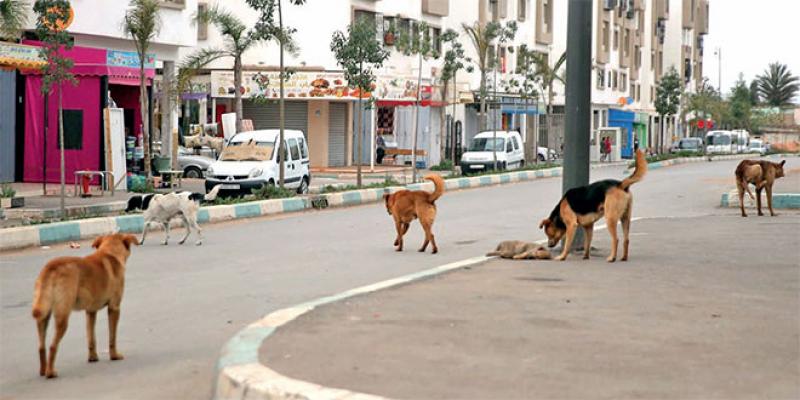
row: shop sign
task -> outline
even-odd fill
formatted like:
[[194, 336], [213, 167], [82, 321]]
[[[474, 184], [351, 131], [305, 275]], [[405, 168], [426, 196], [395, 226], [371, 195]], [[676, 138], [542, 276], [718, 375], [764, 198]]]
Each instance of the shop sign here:
[[0, 62], [8, 62], [14, 64], [19, 62], [23, 62], [35, 64], [44, 63], [45, 60], [41, 57], [40, 48], [38, 47], [17, 44], [5, 42], [0, 42]]
[[[137, 52], [122, 51], [112, 50], [108, 50], [106, 63], [108, 66], [117, 67], [140, 68], [140, 60]], [[147, 54], [145, 61], [145, 68], [150, 69], [155, 69], [155, 54]]]

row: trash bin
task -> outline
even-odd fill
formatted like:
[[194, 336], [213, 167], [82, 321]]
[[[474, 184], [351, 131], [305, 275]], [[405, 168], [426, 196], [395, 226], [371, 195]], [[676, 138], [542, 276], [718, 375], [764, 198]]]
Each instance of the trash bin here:
[[154, 169], [158, 174], [162, 171], [167, 171], [171, 169], [171, 157], [155, 156], [153, 162]]

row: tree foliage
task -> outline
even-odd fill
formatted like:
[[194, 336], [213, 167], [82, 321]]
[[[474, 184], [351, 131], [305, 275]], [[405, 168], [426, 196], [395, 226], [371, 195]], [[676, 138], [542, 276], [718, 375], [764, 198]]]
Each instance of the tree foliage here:
[[730, 108], [730, 124], [733, 128], [737, 129], [741, 128], [750, 130], [751, 108], [751, 95], [747, 84], [744, 80], [741, 73], [739, 77], [731, 91], [731, 96], [729, 100]]
[[339, 65], [343, 68], [345, 77], [350, 87], [359, 89], [361, 94], [371, 92], [376, 80], [375, 70], [383, 65], [389, 54], [376, 39], [375, 29], [370, 24], [363, 22], [356, 22], [348, 27], [347, 35], [340, 30], [333, 34], [330, 47]]
[[774, 106], [782, 106], [791, 104], [794, 98], [800, 91], [800, 78], [793, 76], [787, 65], [776, 62], [770, 64], [763, 74], [757, 77], [758, 95], [768, 104]]
[[683, 83], [677, 71], [673, 66], [663, 77], [657, 87], [656, 94], [655, 107], [658, 114], [662, 116], [671, 116], [677, 113], [683, 91]]
[[0, 39], [11, 40], [17, 39], [20, 35], [25, 25], [28, 21], [28, 2], [21, 0], [0, 0]]
[[441, 40], [443, 44], [449, 46], [449, 50], [445, 51], [441, 75], [441, 80], [446, 83], [452, 80], [458, 71], [465, 70], [470, 73], [473, 72], [472, 59], [466, 56], [463, 46], [458, 39], [459, 35], [455, 30], [449, 29], [442, 34]]

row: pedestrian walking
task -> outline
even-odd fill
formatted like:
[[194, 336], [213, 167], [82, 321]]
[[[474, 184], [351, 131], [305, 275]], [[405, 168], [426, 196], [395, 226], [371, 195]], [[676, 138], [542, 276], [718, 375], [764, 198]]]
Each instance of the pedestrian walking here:
[[385, 142], [382, 136], [378, 135], [376, 139], [376, 163], [380, 165], [385, 155]]
[[606, 137], [605, 140], [604, 146], [605, 150], [606, 161], [610, 162], [611, 160], [611, 156], [610, 158], [611, 152], [611, 143], [610, 138]]

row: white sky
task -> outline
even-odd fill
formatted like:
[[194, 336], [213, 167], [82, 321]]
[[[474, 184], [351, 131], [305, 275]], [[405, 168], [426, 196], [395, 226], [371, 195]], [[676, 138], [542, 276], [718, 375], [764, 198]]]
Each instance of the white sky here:
[[720, 46], [722, 50], [722, 81], [723, 93], [728, 93], [738, 77], [739, 73], [743, 73], [745, 79], [748, 83], [767, 68], [769, 63], [777, 61], [786, 64], [794, 76], [800, 76], [800, 0], [710, 0], [710, 10], [709, 33], [705, 40], [703, 73], [714, 87], [718, 87], [719, 65], [714, 51]]

